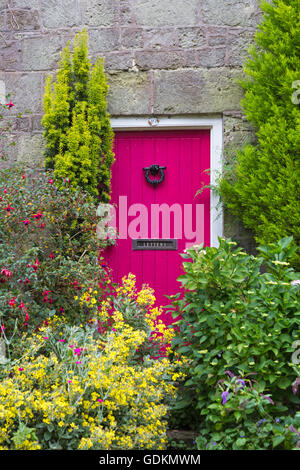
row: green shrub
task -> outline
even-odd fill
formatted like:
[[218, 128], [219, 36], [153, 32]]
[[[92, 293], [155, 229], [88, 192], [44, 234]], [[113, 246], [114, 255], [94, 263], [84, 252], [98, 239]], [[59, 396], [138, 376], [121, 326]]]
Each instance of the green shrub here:
[[54, 174], [58, 177], [70, 179], [73, 187], [80, 186], [94, 196], [99, 196], [101, 201], [108, 202], [110, 198], [111, 166], [115, 158], [112, 151], [113, 141], [113, 133], [110, 123], [106, 100], [108, 89], [107, 82], [103, 67], [103, 61], [97, 59], [93, 67], [88, 57], [87, 40], [86, 30], [76, 35], [74, 52], [71, 53], [69, 43], [63, 51], [56, 78], [54, 82], [51, 76], [47, 79], [44, 98], [44, 115], [42, 122], [45, 129], [46, 147], [46, 167], [54, 170]]
[[[240, 248], [235, 248], [236, 242], [220, 239], [220, 248], [208, 247], [203, 250], [201, 246], [189, 250], [181, 256], [187, 260], [182, 264], [185, 272], [179, 279], [185, 289], [184, 294], [180, 300], [179, 293], [173, 304], [175, 308], [174, 316], [181, 315], [177, 323], [179, 330], [171, 345], [179, 356], [186, 356], [189, 361], [185, 391], [177, 405], [177, 413], [197, 408], [199, 421], [201, 413], [213, 399], [217, 382], [223, 378], [226, 370], [230, 370], [234, 375], [244, 376], [250, 373], [256, 373], [255, 378], [261, 390], [271, 394], [276, 404], [292, 409], [300, 400], [292, 391], [292, 385], [299, 374], [299, 366], [292, 359], [300, 333], [299, 329], [300, 321], [300, 275], [291, 268], [288, 260], [293, 256], [295, 249], [291, 245], [291, 239], [284, 239], [277, 244], [261, 247], [262, 258], [249, 255]], [[266, 272], [261, 272], [263, 264]]]
[[[296, 89], [299, 84], [300, 61], [299, 56], [299, 0], [275, 0], [271, 2], [262, 2], [264, 14], [262, 22], [256, 35], [256, 45], [252, 47], [250, 57], [245, 65], [246, 79], [241, 83], [246, 93], [242, 103], [246, 117], [255, 127], [258, 145], [248, 145], [237, 153], [237, 166], [232, 172], [225, 169], [219, 184], [219, 190], [226, 207], [243, 222], [244, 226], [252, 230], [259, 244], [265, 244], [292, 235], [295, 243], [299, 247], [300, 235], [300, 202], [299, 198], [300, 164], [299, 154], [300, 142], [300, 123], [299, 100]], [[294, 263], [299, 263], [299, 248], [295, 255]]]
[[33, 330], [43, 321], [63, 312], [71, 323], [87, 316], [85, 309], [80, 307], [74, 298], [83, 285], [87, 288], [101, 285], [104, 292], [107, 285], [107, 271], [101, 264], [99, 256], [100, 243], [96, 236], [96, 224], [99, 219], [96, 215], [97, 207], [89, 194], [80, 189], [72, 190], [68, 181], [59, 182], [59, 190], [56, 181], [51, 172], [23, 172], [21, 167], [0, 171], [0, 215], [1, 219], [0, 230], [0, 318], [1, 334], [5, 336], [9, 346], [13, 335], [16, 341], [23, 332]]
[[235, 376], [227, 370], [228, 377], [220, 381], [217, 386], [212, 401], [201, 413], [206, 417], [201, 429], [201, 433], [196, 440], [196, 445], [199, 450], [207, 449], [212, 450], [267, 450], [280, 449], [289, 450], [300, 446], [300, 432], [296, 430], [300, 428], [300, 415], [293, 417], [281, 416], [270, 396], [264, 395], [256, 385], [255, 380]]

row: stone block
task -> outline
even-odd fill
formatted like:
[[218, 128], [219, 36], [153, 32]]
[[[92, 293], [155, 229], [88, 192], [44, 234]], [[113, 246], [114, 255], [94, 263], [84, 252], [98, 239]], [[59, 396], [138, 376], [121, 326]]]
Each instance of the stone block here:
[[143, 51], [135, 53], [135, 59], [137, 67], [142, 70], [159, 69], [171, 69], [183, 67], [185, 64], [185, 56], [183, 51]]
[[223, 113], [224, 110], [240, 109], [240, 101], [243, 95], [242, 91], [235, 80], [241, 77], [241, 71], [224, 67], [219, 68], [203, 69], [182, 69], [166, 71], [154, 71], [154, 113], [161, 114]]
[[204, 23], [208, 24], [237, 27], [235, 26], [252, 27], [256, 27], [259, 17], [259, 9], [257, 0], [226, 0], [221, 7], [220, 0], [206, 0], [202, 2], [202, 16], [201, 18]]
[[38, 9], [40, 8], [40, 0], [10, 0], [10, 4], [12, 8], [37, 10]]
[[149, 113], [150, 90], [148, 73], [144, 72], [137, 73], [133, 72], [123, 72], [116, 74], [108, 74], [108, 79], [110, 87], [108, 98], [108, 109], [111, 115], [140, 115]]
[[27, 111], [34, 113], [42, 112], [43, 81], [43, 74], [35, 72], [29, 73], [19, 73], [7, 72], [5, 75], [6, 93], [11, 93], [11, 98], [16, 106], [13, 111], [25, 113], [23, 112]]
[[153, 28], [149, 29], [144, 29], [144, 49], [147, 50], [153, 49], [160, 50], [167, 50], [177, 48], [178, 44], [178, 37], [177, 33], [176, 28]]
[[83, 20], [83, 24], [90, 26], [112, 26], [116, 23], [117, 19], [118, 11], [118, 0], [85, 0], [82, 2]]
[[104, 66], [106, 71], [124, 71], [129, 70], [132, 68], [133, 64], [133, 53], [131, 52], [120, 52], [116, 51], [116, 52], [109, 53], [105, 53], [104, 56]]
[[41, 37], [34, 37], [23, 40], [22, 69], [25, 71], [30, 71], [49, 70], [57, 68], [57, 64], [60, 58], [60, 53], [63, 47], [61, 37], [57, 35], [47, 36], [49, 35], [45, 35]]
[[37, 10], [31, 11], [33, 10], [8, 10], [6, 13], [7, 16], [6, 21], [6, 29], [18, 31], [22, 30], [23, 31], [32, 31], [40, 29], [40, 23], [39, 14]]
[[197, 11], [199, 7], [199, 0], [185, 0], [184, 2], [181, 0], [151, 0], [153, 1], [145, 0], [136, 0], [134, 3], [134, 11], [137, 25], [141, 25], [149, 27], [164, 26], [170, 27], [171, 26], [192, 26], [197, 24]]
[[44, 158], [45, 142], [43, 136], [40, 134], [34, 134], [32, 135], [28, 134], [24, 134], [19, 137], [18, 142], [18, 146], [17, 161], [26, 164], [31, 167], [42, 166]]
[[206, 38], [206, 33], [204, 29], [199, 27], [192, 27], [188, 28], [179, 28], [178, 31], [179, 41], [178, 39], [178, 44], [180, 48], [200, 48], [206, 46], [207, 43]]
[[91, 55], [93, 55], [99, 52], [107, 51], [109, 52], [117, 50], [120, 48], [119, 33], [117, 29], [111, 28], [102, 28], [98, 29], [94, 29], [89, 31], [89, 51]]
[[127, 49], [142, 49], [144, 44], [143, 33], [143, 29], [141, 28], [129, 27], [123, 27], [121, 30], [121, 44], [122, 48]]
[[81, 11], [79, 7], [78, 0], [41, 0], [41, 15], [43, 26], [47, 28], [64, 28], [73, 27], [77, 26], [81, 24]]
[[12, 39], [8, 39], [0, 43], [0, 69], [7, 71], [18, 71], [21, 58], [21, 46], [20, 42]]
[[249, 48], [254, 41], [254, 32], [247, 30], [242, 30], [242, 31], [230, 33], [229, 36], [228, 43], [230, 50], [229, 64], [235, 66], [240, 66], [244, 64], [247, 57], [249, 56], [248, 51]]

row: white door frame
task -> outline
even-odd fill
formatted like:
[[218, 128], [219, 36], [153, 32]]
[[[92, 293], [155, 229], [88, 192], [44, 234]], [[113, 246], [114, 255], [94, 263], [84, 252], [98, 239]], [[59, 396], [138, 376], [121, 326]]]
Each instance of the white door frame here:
[[[184, 129], [210, 129], [210, 171], [211, 184], [214, 185], [218, 176], [222, 170], [223, 129], [223, 122], [221, 117], [192, 117], [188, 116], [160, 117], [151, 117], [147, 116], [139, 117], [129, 117], [121, 117], [111, 118], [111, 124], [114, 131], [130, 131], [163, 129], [167, 130]], [[223, 237], [223, 212], [218, 195], [213, 191], [211, 191], [210, 224], [211, 246], [219, 246], [218, 237]]]

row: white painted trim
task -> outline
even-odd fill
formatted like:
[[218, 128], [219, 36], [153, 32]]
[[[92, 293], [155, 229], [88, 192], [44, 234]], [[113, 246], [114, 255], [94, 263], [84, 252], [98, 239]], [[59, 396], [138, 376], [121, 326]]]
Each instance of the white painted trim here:
[[[207, 117], [175, 116], [173, 117], [119, 117], [111, 119], [111, 124], [114, 131], [138, 130], [173, 129], [210, 129], [210, 154], [211, 184], [214, 185], [217, 177], [222, 169], [223, 128], [223, 121], [221, 117]], [[218, 195], [212, 191], [211, 194], [211, 215], [210, 219], [211, 237], [211, 246], [218, 247], [218, 237], [223, 237], [223, 212]]]

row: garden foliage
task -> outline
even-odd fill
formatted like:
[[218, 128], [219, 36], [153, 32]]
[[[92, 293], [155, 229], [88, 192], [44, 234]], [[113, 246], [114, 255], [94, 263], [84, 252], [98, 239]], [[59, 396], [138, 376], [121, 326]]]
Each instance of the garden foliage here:
[[42, 121], [45, 130], [44, 134], [46, 141], [46, 167], [54, 170], [55, 175], [62, 178], [69, 178], [73, 187], [80, 186], [94, 196], [99, 196], [102, 202], [109, 202], [110, 195], [111, 166], [114, 160], [114, 155], [112, 150], [113, 142], [113, 133], [108, 112], [106, 99], [108, 90], [107, 81], [102, 62], [98, 57], [93, 67], [88, 57], [87, 34], [85, 30], [76, 35], [74, 51], [71, 52], [69, 43], [62, 53], [55, 82], [51, 76], [47, 80], [44, 97], [44, 115]]
[[234, 375], [244, 377], [252, 373], [258, 392], [271, 395], [277, 408], [277, 413], [292, 413], [299, 404], [298, 386], [300, 367], [294, 354], [300, 339], [300, 274], [295, 272], [290, 263], [296, 248], [292, 246], [292, 238], [284, 238], [280, 242], [259, 247], [260, 257], [249, 255], [240, 248], [236, 248], [236, 242], [220, 239], [220, 248], [199, 246], [188, 250], [182, 255], [185, 259], [183, 266], [185, 273], [179, 279], [185, 289], [184, 296], [177, 295], [174, 300], [175, 311], [174, 316], [179, 318], [176, 322], [179, 330], [171, 345], [175, 353], [188, 359], [187, 378], [182, 396], [176, 406], [182, 415], [189, 410], [194, 409], [194, 425], [199, 428], [210, 404], [215, 402], [216, 387], [227, 371]]
[[[246, 92], [242, 104], [247, 120], [252, 123], [256, 131], [257, 143], [253, 145], [246, 145], [244, 149], [238, 152], [236, 166], [232, 171], [225, 166], [223, 176], [220, 181], [219, 190], [224, 203], [231, 212], [242, 220], [244, 226], [252, 230], [259, 244], [266, 244], [288, 236], [293, 236], [295, 244], [299, 246], [300, 236], [300, 161], [299, 157], [300, 139], [300, 92], [299, 71], [300, 67], [299, 42], [299, 0], [275, 0], [271, 2], [262, 2], [264, 15], [255, 37], [256, 43], [250, 50], [250, 56], [244, 67], [246, 78], [241, 84]], [[299, 263], [299, 249], [293, 262]]]

